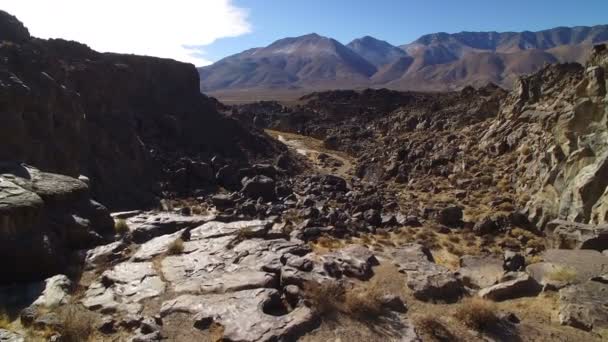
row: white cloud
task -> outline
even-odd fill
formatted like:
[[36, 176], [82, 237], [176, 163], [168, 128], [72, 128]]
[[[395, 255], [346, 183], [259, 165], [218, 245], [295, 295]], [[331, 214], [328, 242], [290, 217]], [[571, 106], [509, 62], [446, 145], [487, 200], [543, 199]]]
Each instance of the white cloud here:
[[219, 38], [240, 36], [251, 31], [247, 10], [234, 6], [230, 0], [0, 0], [0, 8], [18, 17], [29, 28], [31, 35], [42, 38], [62, 38], [82, 42], [99, 51], [108, 52], [131, 53], [169, 58], [192, 63], [198, 66], [209, 64], [199, 50], [191, 47], [209, 45]]

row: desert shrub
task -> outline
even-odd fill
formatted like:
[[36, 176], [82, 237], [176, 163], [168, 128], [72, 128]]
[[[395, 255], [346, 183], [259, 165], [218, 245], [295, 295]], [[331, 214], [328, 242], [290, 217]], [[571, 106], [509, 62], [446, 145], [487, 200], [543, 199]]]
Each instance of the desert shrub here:
[[11, 324], [11, 320], [8, 314], [0, 311], [0, 329], [7, 329], [9, 328]]
[[61, 334], [61, 341], [70, 342], [85, 342], [90, 340], [94, 330], [95, 322], [93, 314], [79, 305], [68, 305], [59, 309], [58, 314], [61, 324], [58, 332]]
[[382, 296], [385, 295], [379, 284], [372, 282], [366, 286], [362, 286], [350, 289], [346, 289], [339, 283], [332, 281], [328, 281], [320, 284], [315, 283], [306, 285], [304, 288], [305, 297], [309, 303], [312, 309], [322, 316], [329, 317], [339, 313], [358, 320], [369, 320], [377, 318], [383, 314]]
[[455, 337], [439, 319], [438, 317], [430, 315], [425, 315], [414, 318], [414, 324], [418, 332], [425, 336], [429, 336], [432, 340], [445, 341], [454, 341]]
[[340, 240], [324, 235], [317, 238], [316, 243], [320, 246], [324, 248], [332, 250], [335, 249], [342, 247], [342, 243]]
[[450, 234], [448, 237], [448, 241], [452, 242], [453, 243], [459, 243], [461, 240], [460, 236], [456, 234]]
[[382, 315], [384, 310], [383, 311], [382, 299], [384, 292], [377, 283], [372, 282], [366, 286], [363, 286], [346, 292], [342, 310], [347, 315], [360, 320], [366, 320], [375, 319]]
[[306, 283], [304, 287], [304, 296], [312, 309], [316, 311], [320, 315], [332, 315], [338, 313], [342, 304], [345, 299], [345, 288], [340, 284], [333, 281], [328, 281], [321, 283]]
[[114, 225], [114, 229], [117, 234], [122, 235], [127, 234], [125, 233], [129, 232], [129, 226], [125, 219], [119, 219], [115, 221]]
[[175, 240], [169, 245], [167, 252], [170, 255], [175, 255], [183, 253], [184, 249], [184, 244], [183, 239], [179, 238]]
[[498, 318], [496, 312], [496, 307], [494, 303], [477, 297], [467, 298], [460, 303], [455, 313], [455, 317], [465, 325], [470, 328], [477, 330], [482, 330], [498, 322]]
[[208, 213], [206, 209], [199, 205], [196, 205], [191, 207], [191, 213], [194, 215], [207, 215]]
[[556, 267], [550, 272], [547, 275], [548, 278], [554, 281], [565, 282], [571, 282], [575, 280], [577, 275], [577, 271], [571, 268], [558, 266], [559, 267]]

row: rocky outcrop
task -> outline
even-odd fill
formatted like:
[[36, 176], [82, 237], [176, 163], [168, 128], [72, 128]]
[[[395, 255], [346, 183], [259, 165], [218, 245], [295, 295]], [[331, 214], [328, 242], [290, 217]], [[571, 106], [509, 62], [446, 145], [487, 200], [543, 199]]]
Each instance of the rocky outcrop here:
[[514, 180], [519, 192], [532, 195], [526, 207], [531, 219], [541, 228], [554, 218], [585, 223], [604, 223], [606, 219], [606, 179], [607, 131], [605, 123], [607, 114], [604, 67], [608, 56], [608, 52], [597, 47], [595, 54], [585, 68], [577, 64], [549, 65], [536, 74], [521, 79], [518, 90], [503, 104], [501, 113], [481, 140], [488, 150], [502, 145], [500, 152], [517, 151], [518, 157]]
[[67, 261], [71, 251], [91, 247], [103, 242], [108, 235], [112, 235], [114, 224], [106, 208], [91, 199], [88, 186], [79, 180], [65, 176], [47, 173], [23, 165], [5, 164], [0, 169], [0, 278], [2, 282], [8, 282], [37, 279], [63, 271], [72, 263]]
[[[208, 185], [210, 179], [201, 179], [201, 172], [188, 161], [207, 162], [216, 154], [244, 165], [250, 158], [267, 157], [280, 148], [258, 131], [250, 131], [235, 121], [221, 115], [216, 111], [214, 102], [199, 92], [198, 73], [192, 65], [159, 58], [99, 53], [79, 43], [60, 40], [42, 40], [30, 37], [25, 27], [16, 19], [2, 11], [0, 18], [3, 39], [12, 43], [0, 46], [0, 85], [2, 89], [0, 99], [0, 161], [25, 162], [46, 171], [77, 177], [85, 174], [91, 181], [91, 191], [95, 198], [113, 208], [144, 207], [154, 203], [161, 191], [179, 191], [195, 189]], [[178, 184], [173, 180], [176, 174], [180, 175]]]
[[554, 248], [571, 249], [593, 249], [601, 252], [602, 251], [608, 249], [608, 224], [592, 225], [560, 220], [553, 220], [547, 226], [547, 230], [552, 238], [552, 244]]

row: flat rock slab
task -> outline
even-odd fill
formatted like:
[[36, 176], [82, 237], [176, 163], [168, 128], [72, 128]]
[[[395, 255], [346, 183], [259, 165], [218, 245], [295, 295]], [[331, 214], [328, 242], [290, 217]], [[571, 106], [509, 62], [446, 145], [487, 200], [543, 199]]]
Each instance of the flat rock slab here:
[[419, 244], [411, 244], [397, 248], [389, 253], [390, 256], [400, 272], [407, 275], [406, 285], [413, 291], [413, 294], [417, 299], [425, 301], [440, 301], [453, 302], [459, 299], [464, 293], [464, 288], [462, 282], [458, 279], [454, 273], [445, 267], [434, 263], [433, 259], [428, 250]]
[[497, 283], [501, 279], [504, 274], [503, 264], [503, 260], [499, 258], [488, 256], [484, 257], [480, 256], [471, 256], [468, 255], [461, 257], [459, 273], [465, 285], [477, 289], [491, 286]]
[[160, 212], [158, 213], [147, 213], [135, 216], [127, 219], [128, 226], [134, 242], [139, 243], [143, 243], [155, 237], [167, 234], [171, 234], [179, 230], [186, 228], [193, 228], [215, 219], [215, 215], [196, 215], [186, 216], [176, 213]]
[[250, 221], [238, 221], [227, 223], [214, 221], [206, 223], [201, 226], [197, 227], [190, 232], [192, 239], [205, 239], [225, 236], [228, 235], [232, 235], [243, 234], [243, 237], [263, 237], [270, 227], [268, 227], [269, 221], [263, 220], [254, 220]]
[[284, 255], [310, 250], [298, 244], [281, 239], [270, 240], [258, 239], [247, 239], [234, 246], [234, 236], [229, 235], [208, 239], [191, 240], [184, 242], [184, 251], [181, 255], [167, 256], [161, 262], [163, 275], [170, 283], [175, 292], [227, 292], [253, 288], [278, 286], [277, 275], [283, 266], [281, 260]]
[[119, 311], [130, 313], [139, 313], [142, 308], [141, 301], [145, 299], [155, 297], [165, 292], [165, 284], [154, 268], [152, 263], [148, 262], [135, 263], [131, 262], [126, 262], [119, 264], [110, 270], [103, 273], [99, 281], [95, 282], [88, 288], [82, 301], [83, 305], [92, 310], [98, 310], [104, 313], [111, 313]]
[[85, 267], [88, 269], [92, 269], [96, 267], [101, 266], [107, 263], [121, 258], [121, 252], [125, 250], [129, 246], [121, 240], [105, 245], [101, 245], [87, 251], [86, 250], [85, 261]]
[[185, 228], [175, 233], [164, 235], [157, 237], [141, 245], [131, 259], [134, 261], [146, 261], [151, 259], [157, 256], [167, 252], [169, 248], [176, 240], [180, 239], [185, 230]]
[[567, 325], [586, 330], [599, 329], [604, 329], [608, 328], [608, 282], [604, 281], [589, 280], [581, 284], [564, 288], [560, 290], [559, 295], [560, 306], [559, 307], [559, 318], [561, 324]]
[[192, 295], [184, 295], [163, 303], [160, 316], [165, 317], [174, 313], [185, 313], [193, 315], [193, 324], [196, 328], [205, 329], [213, 323], [220, 324], [223, 328], [223, 339], [230, 341], [261, 341], [292, 340], [309, 329], [315, 324], [316, 318], [309, 308], [302, 306], [286, 314], [281, 309], [281, 301], [279, 292], [274, 289], [255, 289], [223, 294], [204, 295], [200, 296]]
[[608, 272], [608, 257], [594, 250], [565, 250], [549, 249], [542, 255], [544, 262], [553, 264], [563, 268], [575, 270], [577, 282], [585, 281]]

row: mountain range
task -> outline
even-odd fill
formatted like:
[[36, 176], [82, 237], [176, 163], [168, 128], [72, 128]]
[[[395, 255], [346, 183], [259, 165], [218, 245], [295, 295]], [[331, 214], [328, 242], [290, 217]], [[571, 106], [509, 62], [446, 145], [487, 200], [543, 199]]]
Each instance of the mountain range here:
[[354, 89], [367, 87], [378, 88], [382, 87], [399, 90], [445, 91], [458, 89], [468, 85], [479, 86], [491, 82], [509, 89], [518, 76], [534, 72], [547, 63], [564, 62], [583, 62], [594, 44], [608, 41], [608, 25], [593, 26], [561, 27], [535, 32], [482, 32], [438, 33], [425, 35], [411, 43], [399, 46], [368, 36], [357, 39], [345, 45], [334, 39], [314, 34], [281, 39], [265, 47], [251, 49], [225, 58], [209, 66], [199, 68], [201, 90], [221, 98], [233, 94], [248, 94], [282, 92], [300, 93], [309, 91], [340, 88]]

